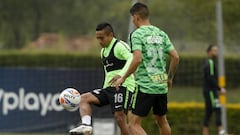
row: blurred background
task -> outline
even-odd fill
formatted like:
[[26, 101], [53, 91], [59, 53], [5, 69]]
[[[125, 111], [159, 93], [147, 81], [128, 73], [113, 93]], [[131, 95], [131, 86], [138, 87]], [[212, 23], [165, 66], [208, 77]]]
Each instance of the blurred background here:
[[[57, 98], [60, 91], [68, 87], [73, 87], [78, 89], [82, 93], [102, 86], [104, 76], [100, 59], [100, 47], [95, 38], [95, 26], [100, 22], [106, 21], [112, 23], [117, 38], [126, 41], [128, 37], [130, 17], [129, 10], [132, 4], [132, 0], [50, 0], [0, 0], [0, 105], [1, 109], [0, 116], [0, 133], [22, 133], [24, 134], [36, 132], [52, 133], [65, 133], [71, 128], [78, 124], [80, 119], [77, 112], [67, 112], [60, 107]], [[200, 135], [204, 110], [203, 108], [202, 85], [202, 65], [206, 55], [205, 50], [209, 44], [217, 44], [216, 0], [205, 1], [201, 0], [138, 0], [147, 4], [150, 10], [152, 24], [157, 26], [167, 33], [178, 51], [180, 55], [181, 61], [174, 82], [174, 88], [169, 93], [169, 120], [174, 134], [178, 135], [182, 134], [186, 135], [191, 134]], [[227, 92], [227, 112], [228, 132], [236, 135], [240, 133], [240, 128], [238, 125], [240, 119], [238, 114], [240, 110], [240, 70], [240, 0], [222, 0], [223, 23], [224, 37], [224, 46]], [[108, 107], [101, 109], [94, 107], [94, 112], [93, 117], [102, 124], [104, 121], [108, 124], [114, 123], [111, 119], [112, 115]], [[150, 113], [149, 116], [144, 122], [144, 126], [150, 135], [156, 135], [157, 129]], [[216, 129], [214, 125], [214, 119], [212, 119], [210, 130], [212, 134], [216, 134]], [[114, 135], [117, 130], [115, 125], [111, 126], [105, 128], [110, 127]], [[97, 128], [95, 134], [101, 133]]]
[[[51, 0], [51, 2], [47, 0], [25, 0], [21, 1], [11, 0], [1, 0], [0, 11], [0, 37], [1, 35], [0, 44], [1, 49], [38, 50], [49, 50], [49, 48], [60, 51], [86, 51], [90, 52], [92, 48], [96, 50], [97, 45], [94, 38], [95, 31], [95, 27], [98, 22], [107, 21], [113, 23], [117, 37], [124, 40], [127, 40], [129, 19], [129, 9], [131, 5], [131, 1], [127, 0], [113, 0], [97, 1], [91, 0], [87, 1], [79, 0]], [[180, 52], [196, 52], [200, 53], [205, 51], [205, 47], [210, 43], [216, 43], [216, 14], [215, 9], [216, 1], [184, 0], [180, 1], [174, 0], [162, 1], [164, 0], [142, 0], [149, 5], [151, 12], [151, 20], [153, 24], [158, 26], [163, 30], [167, 32]], [[239, 4], [239, 0], [223, 0], [223, 11], [225, 44], [226, 52], [230, 54], [239, 52], [239, 42], [240, 28], [239, 23], [240, 19]]]

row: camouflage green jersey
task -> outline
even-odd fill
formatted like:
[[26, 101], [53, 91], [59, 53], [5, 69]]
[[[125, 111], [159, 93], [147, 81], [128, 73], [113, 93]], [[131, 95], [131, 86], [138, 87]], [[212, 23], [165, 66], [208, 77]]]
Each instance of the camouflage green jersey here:
[[132, 51], [139, 50], [142, 52], [142, 61], [141, 63], [136, 71], [136, 82], [139, 87], [141, 92], [151, 94], [166, 94], [168, 90], [167, 84], [168, 74], [167, 76], [166, 65], [167, 53], [175, 49], [168, 37], [167, 34], [158, 28], [154, 26], [150, 25], [145, 25], [147, 26], [142, 26], [137, 29], [131, 34], [129, 38]]

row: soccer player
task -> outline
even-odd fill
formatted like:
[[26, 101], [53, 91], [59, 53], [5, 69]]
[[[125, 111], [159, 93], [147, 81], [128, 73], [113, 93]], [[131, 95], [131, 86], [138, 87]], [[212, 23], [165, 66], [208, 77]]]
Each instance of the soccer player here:
[[[161, 135], [171, 135], [171, 130], [166, 116], [167, 110], [167, 95], [168, 89], [171, 89], [173, 80], [179, 60], [178, 54], [165, 32], [155, 26], [151, 25], [149, 18], [149, 11], [147, 5], [140, 3], [136, 3], [131, 7], [130, 12], [132, 16], [133, 22], [137, 28], [130, 36], [130, 42], [133, 53], [133, 59], [126, 73], [126, 74], [112, 84], [117, 87], [127, 80], [125, 79], [135, 72], [136, 78], [137, 88], [135, 92], [134, 97], [132, 108], [132, 112], [129, 116], [129, 124], [130, 130], [132, 135], [145, 135], [147, 134], [141, 126], [141, 122], [142, 118], [146, 116], [152, 108]], [[167, 56], [170, 56], [170, 67], [168, 75], [166, 69], [166, 62]]]
[[204, 79], [203, 94], [205, 102], [205, 113], [203, 127], [203, 135], [208, 135], [208, 127], [210, 118], [213, 112], [215, 111], [216, 115], [216, 124], [218, 128], [219, 134], [220, 135], [224, 135], [225, 131], [223, 129], [221, 121], [221, 108], [218, 97], [218, 91], [220, 91], [223, 93], [225, 93], [225, 89], [223, 88], [220, 89], [218, 85], [218, 75], [217, 71], [216, 60], [218, 53], [217, 46], [213, 45], [209, 45], [208, 49], [207, 47], [207, 52], [208, 58], [205, 60], [203, 68], [204, 76], [203, 81]]
[[71, 135], [72, 134], [92, 134], [92, 129], [91, 116], [92, 112], [91, 105], [93, 104], [98, 106], [102, 106], [110, 104], [112, 112], [119, 127], [121, 131], [121, 135], [129, 135], [129, 129], [126, 122], [126, 111], [127, 111], [131, 101], [132, 94], [135, 89], [135, 83], [134, 76], [132, 75], [128, 77], [123, 85], [117, 89], [111, 86], [111, 82], [114, 81], [124, 75], [130, 64], [132, 59], [132, 54], [129, 45], [122, 41], [115, 38], [114, 33], [112, 26], [108, 23], [103, 23], [97, 24], [96, 31], [96, 37], [98, 41], [102, 48], [101, 53], [101, 57], [105, 72], [105, 79], [103, 88], [94, 90], [90, 92], [86, 93], [81, 96], [80, 108], [80, 112], [82, 123], [80, 126], [69, 131]]

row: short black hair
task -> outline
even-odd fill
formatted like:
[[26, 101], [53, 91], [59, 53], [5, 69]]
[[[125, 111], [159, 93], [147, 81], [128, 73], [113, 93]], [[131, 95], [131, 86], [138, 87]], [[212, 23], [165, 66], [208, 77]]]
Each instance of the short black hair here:
[[207, 53], [211, 51], [213, 47], [217, 46], [213, 44], [209, 44], [209, 45], [206, 50]]
[[132, 6], [130, 10], [130, 14], [133, 15], [135, 14], [140, 16], [140, 18], [144, 20], [149, 18], [150, 12], [149, 14], [149, 10], [147, 6], [148, 5], [146, 5], [142, 3], [138, 2], [136, 3]]
[[114, 32], [112, 27], [110, 23], [104, 22], [101, 23], [99, 23], [96, 27], [96, 31], [106, 30], [104, 31], [108, 34], [110, 34], [112, 32], [114, 36]]

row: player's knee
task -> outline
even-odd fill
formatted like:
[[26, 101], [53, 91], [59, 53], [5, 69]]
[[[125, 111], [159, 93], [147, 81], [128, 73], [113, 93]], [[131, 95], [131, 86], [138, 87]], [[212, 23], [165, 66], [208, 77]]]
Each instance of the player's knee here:
[[114, 117], [116, 121], [118, 124], [121, 123], [125, 122], [125, 114], [122, 112], [115, 112], [114, 115]]
[[87, 94], [83, 94], [82, 96], [81, 94], [81, 103], [84, 103], [88, 101], [88, 97]]
[[93, 96], [92, 93], [88, 92], [89, 93], [85, 93], [81, 95], [81, 103], [88, 103], [97, 102], [94, 100], [97, 100], [96, 97]]
[[156, 116], [155, 119], [156, 117], [155, 123], [156, 121], [156, 124], [160, 127], [167, 125], [168, 125], [168, 121], [166, 117], [167, 116]]
[[141, 126], [141, 123], [137, 121], [132, 119], [132, 120], [129, 121], [129, 128], [131, 131], [135, 131], [133, 130], [136, 129], [140, 126]]

